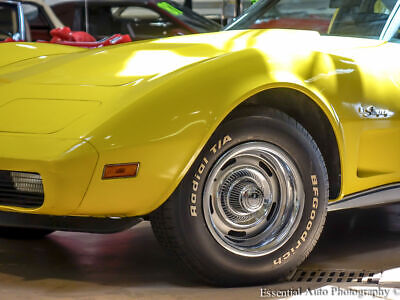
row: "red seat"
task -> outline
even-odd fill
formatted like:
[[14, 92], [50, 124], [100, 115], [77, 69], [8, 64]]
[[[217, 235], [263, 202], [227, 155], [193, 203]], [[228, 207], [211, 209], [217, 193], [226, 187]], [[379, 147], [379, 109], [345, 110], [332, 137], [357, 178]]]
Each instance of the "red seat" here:
[[[89, 48], [97, 48], [112, 45], [124, 43], [133, 41], [132, 40], [129, 35], [114, 34], [114, 35], [108, 38], [98, 41], [94, 37], [88, 33], [80, 31], [73, 31], [68, 27], [61, 28], [57, 28], [50, 31], [52, 38], [49, 43], [53, 43], [80, 47]], [[46, 43], [48, 41], [37, 41]]]

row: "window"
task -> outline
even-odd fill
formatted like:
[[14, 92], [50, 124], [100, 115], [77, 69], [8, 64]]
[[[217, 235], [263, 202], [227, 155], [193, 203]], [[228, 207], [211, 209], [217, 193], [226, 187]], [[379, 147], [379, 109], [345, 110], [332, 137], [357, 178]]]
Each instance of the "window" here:
[[[400, 10], [400, 0], [285, 0], [277, 1], [274, 5], [272, 0], [259, 0], [256, 4], [252, 5], [245, 14], [232, 24], [227, 26], [226, 30], [236, 29], [257, 28], [282, 28], [316, 30], [323, 34], [346, 36], [370, 38], [376, 39], [385, 38], [388, 33], [393, 27], [393, 22], [398, 22], [399, 17], [392, 18], [395, 11], [399, 16]], [[398, 36], [398, 31], [387, 38]]]
[[217, 31], [221, 30], [220, 25], [198, 14], [192, 10], [175, 2], [165, 1], [157, 2], [157, 7], [162, 11], [171, 15], [175, 18], [188, 25], [197, 32], [201, 33]]
[[31, 35], [32, 41], [41, 40], [50, 40], [51, 38], [50, 34], [50, 30], [53, 29], [51, 24], [49, 23], [48, 19], [43, 12], [41, 7], [32, 3], [23, 3], [23, 9], [26, 21], [29, 26]]
[[[88, 17], [89, 33], [91, 34], [97, 39], [101, 39], [105, 37], [108, 37], [116, 33], [127, 33], [122, 31], [122, 24], [114, 20], [111, 10], [111, 6], [106, 6], [94, 5], [93, 3], [89, 3], [88, 10], [88, 14], [87, 19]], [[82, 12], [82, 16], [83, 20], [82, 24], [84, 27], [86, 22], [85, 19], [85, 10], [84, 6], [81, 6]]]
[[129, 7], [125, 7], [113, 8], [113, 14], [121, 18], [128, 19], [135, 19], [158, 20], [161, 16], [156, 12], [147, 8], [135, 6], [131, 6]]
[[35, 27], [36, 28], [40, 27], [51, 28], [47, 19], [44, 15], [39, 7], [33, 4], [23, 4], [23, 8], [25, 17], [31, 27]]
[[57, 2], [51, 6], [53, 11], [64, 25], [70, 27], [74, 31], [85, 31], [85, 25], [84, 20], [82, 15], [84, 11], [80, 6], [70, 2]]
[[88, 11], [89, 33], [99, 39], [110, 36], [117, 33], [125, 34], [129, 34], [133, 40], [139, 40], [163, 37], [173, 35], [174, 30], [185, 30], [181, 28], [172, 21], [165, 18], [157, 11], [147, 7], [139, 6], [117, 6], [97, 5], [89, 3]]
[[313, 30], [323, 33], [327, 33], [328, 31], [331, 20], [336, 10], [335, 8], [331, 8], [329, 4], [329, 0], [282, 0], [257, 17], [252, 24], [250, 24], [249, 28], [275, 28], [290, 29]]
[[267, 25], [270, 28], [283, 28], [292, 29], [315, 30], [325, 34], [328, 30], [331, 18], [335, 12], [335, 8], [329, 8], [329, 0], [309, 0], [295, 1], [291, 0], [289, 1], [281, 1], [272, 9], [268, 11], [259, 19], [255, 23], [255, 28], [262, 28]]
[[365, 0], [361, 1], [360, 0], [358, 5], [353, 5], [343, 6], [339, 8], [330, 33], [335, 35], [358, 36], [372, 38], [379, 38], [383, 30], [391, 12], [397, 0]]
[[172, 22], [163, 18], [159, 13], [151, 9], [146, 7], [136, 6], [129, 6], [125, 7], [112, 7], [113, 15], [115, 21], [120, 22], [122, 26], [122, 30], [126, 31], [123, 33], [128, 33], [136, 39], [140, 40], [143, 39], [147, 39], [168, 36], [170, 31], [173, 26]]
[[20, 39], [14, 35], [17, 34], [19, 30], [18, 15], [16, 6], [9, 5], [5, 4], [1, 4], [0, 9], [0, 40], [4, 40], [8, 38], [13, 38]]

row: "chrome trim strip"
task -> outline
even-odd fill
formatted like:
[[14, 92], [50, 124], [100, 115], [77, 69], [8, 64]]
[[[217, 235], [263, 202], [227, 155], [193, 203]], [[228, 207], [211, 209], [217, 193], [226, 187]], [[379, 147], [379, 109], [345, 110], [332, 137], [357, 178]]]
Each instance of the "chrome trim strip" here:
[[89, 10], [88, 5], [89, 5], [87, 0], [85, 0], [84, 5], [85, 3], [85, 11], [84, 9], [85, 13], [85, 30], [88, 34], [89, 32]]
[[1, 4], [6, 3], [4, 4], [15, 6], [17, 14], [18, 14], [18, 32], [14, 34], [18, 34], [17, 33], [20, 35], [19, 38], [21, 41], [25, 41], [26, 37], [25, 23], [23, 8], [22, 3], [17, 1], [11, 1], [5, 0], [7, 1], [0, 1]]
[[358, 193], [353, 194], [345, 197], [341, 200], [328, 204], [328, 211], [334, 211], [355, 208], [374, 206], [382, 205], [392, 203], [400, 202], [400, 183], [396, 183], [379, 187]]
[[19, 26], [20, 34], [21, 34], [20, 38], [22, 41], [26, 41], [26, 35], [25, 22], [25, 18], [22, 3], [18, 2], [17, 4], [17, 8], [19, 17]]
[[400, 9], [400, 0], [398, 0], [392, 10], [391, 14], [390, 14], [386, 23], [383, 29], [379, 38], [380, 40], [389, 41], [396, 33], [398, 29], [398, 27], [400, 23], [400, 13], [399, 15]]

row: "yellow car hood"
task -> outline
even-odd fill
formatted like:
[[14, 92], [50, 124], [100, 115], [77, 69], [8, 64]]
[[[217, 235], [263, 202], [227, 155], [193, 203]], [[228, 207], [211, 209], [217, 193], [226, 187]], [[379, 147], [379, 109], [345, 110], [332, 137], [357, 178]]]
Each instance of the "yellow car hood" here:
[[[68, 127], [77, 120], [89, 115], [93, 117], [93, 126], [97, 126], [126, 105], [163, 85], [171, 89], [185, 89], [182, 85], [177, 86], [174, 77], [187, 76], [188, 68], [207, 62], [209, 67], [225, 58], [231, 68], [247, 68], [246, 73], [250, 71], [246, 59], [258, 58], [265, 61], [265, 68], [277, 70], [276, 81], [284, 78], [289, 70], [289, 74], [310, 71], [305, 63], [312, 52], [320, 52], [343, 56], [355, 55], [359, 48], [375, 46], [383, 42], [363, 39], [332, 37], [324, 37], [315, 32], [288, 30], [246, 30], [194, 35], [131, 43], [91, 50], [75, 47], [36, 43], [16, 43], [0, 44], [0, 92], [3, 96], [0, 100], [0, 132], [21, 133], [50, 134], [58, 132]], [[210, 72], [209, 76], [214, 76], [218, 80], [231, 72], [225, 68]], [[81, 136], [82, 129], [73, 132], [72, 136]], [[278, 74], [285, 75], [279, 79]], [[198, 84], [195, 79], [192, 84]], [[84, 126], [89, 131], [91, 127]]]
[[[149, 78], [166, 74], [189, 65], [217, 55], [222, 52], [207, 45], [178, 44], [171, 38], [171, 43], [161, 43], [157, 40], [148, 42], [138, 42], [116, 46], [89, 50], [75, 47], [69, 47], [61, 46], [57, 54], [57, 45], [52, 47], [48, 45], [19, 43], [8, 44], [7, 47], [0, 48], [0, 83], [10, 83], [18, 81], [41, 84], [76, 85], [117, 86], [132, 82], [138, 79]], [[65, 53], [65, 48], [71, 49], [70, 53]], [[28, 50], [36, 49], [36, 53]]]
[[337, 49], [345, 49], [378, 45], [382, 42], [360, 39], [352, 39], [328, 37], [320, 37], [318, 33], [309, 31], [281, 30], [245, 30], [193, 35], [141, 42], [137, 42], [90, 50], [74, 47], [33, 43], [12, 43], [0, 46], [0, 84], [21, 80], [25, 80], [31, 83], [66, 85], [81, 85], [114, 86], [131, 83], [138, 80], [160, 77], [187, 66], [231, 52], [251, 48], [262, 51], [268, 51], [272, 47], [291, 51], [299, 45], [307, 45], [310, 50], [333, 51]]

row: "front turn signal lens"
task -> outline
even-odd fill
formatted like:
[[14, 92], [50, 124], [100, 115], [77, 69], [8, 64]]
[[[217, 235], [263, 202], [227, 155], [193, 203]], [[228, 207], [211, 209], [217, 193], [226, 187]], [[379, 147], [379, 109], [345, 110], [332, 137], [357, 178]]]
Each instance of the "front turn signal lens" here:
[[137, 161], [136, 163], [114, 164], [105, 165], [104, 167], [102, 179], [124, 178], [131, 177], [136, 177], [138, 172], [139, 167], [139, 163]]

